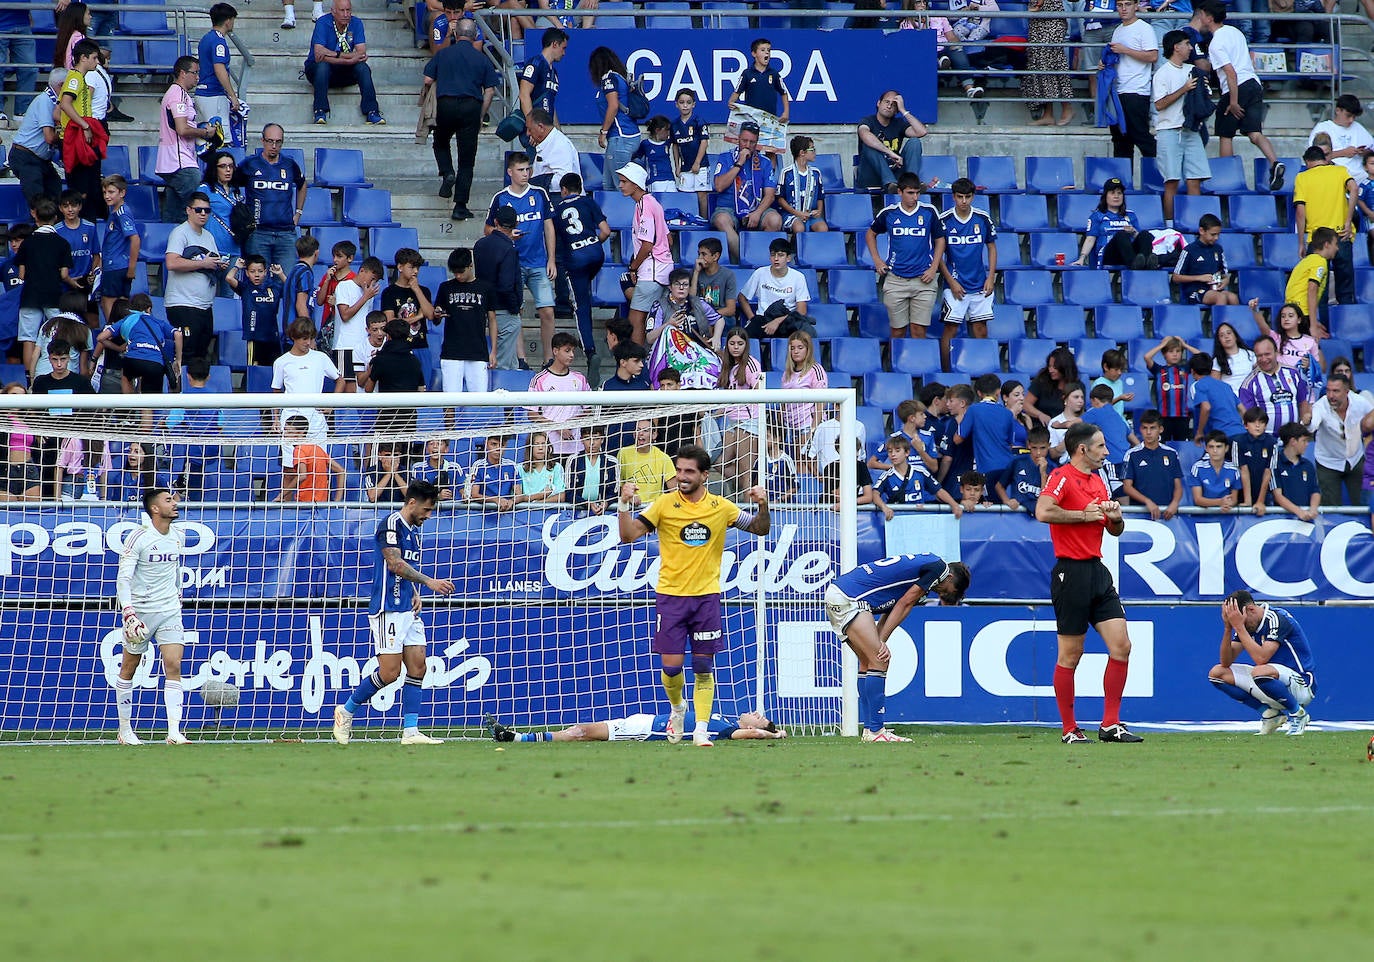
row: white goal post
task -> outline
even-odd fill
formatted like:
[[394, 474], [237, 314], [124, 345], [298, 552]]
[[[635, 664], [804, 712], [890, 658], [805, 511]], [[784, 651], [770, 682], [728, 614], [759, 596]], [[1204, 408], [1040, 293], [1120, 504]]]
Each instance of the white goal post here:
[[[429, 643], [424, 726], [441, 734], [479, 736], [487, 713], [515, 726], [550, 727], [662, 709], [656, 657], [651, 655], [657, 537], [619, 545], [615, 512], [597, 509], [591, 470], [582, 470], [576, 502], [526, 500], [512, 508], [465, 498], [467, 481], [499, 485], [524, 469], [531, 485], [552, 482], [556, 461], [565, 486], [592, 435], [634, 448], [636, 423], [660, 444], [699, 441], [714, 455], [732, 454], [735, 477], [713, 470], [711, 491], [742, 502], [742, 489], [767, 480], [764, 464], [770, 426], [786, 425], [786, 405], [826, 405], [838, 422], [838, 451], [857, 450], [854, 391], [808, 390], [422, 394], [3, 396], [4, 431], [30, 438], [31, 465], [7, 464], [9, 499], [0, 504], [0, 743], [112, 739], [116, 728], [113, 687], [123, 646], [114, 588], [119, 549], [146, 517], [134, 497], [151, 482], [177, 489], [187, 545], [182, 571], [188, 735], [199, 739], [327, 738], [332, 710], [376, 663], [366, 619], [377, 524], [400, 504], [368, 500], [398, 460], [453, 491], [421, 530], [421, 571], [458, 585], [449, 599], [422, 591]], [[855, 662], [827, 626], [822, 595], [831, 577], [856, 564], [855, 459], [840, 457], [824, 483], [810, 473], [800, 448], [798, 493], [772, 506], [772, 531], [764, 538], [730, 531], [722, 580], [727, 646], [716, 662], [716, 709], [728, 715], [758, 709], [796, 734], [857, 733]], [[154, 733], [164, 726], [159, 662], [150, 654], [135, 677], [135, 728]], [[393, 736], [399, 726], [399, 684], [383, 690], [356, 719], [358, 738]], [[315, 417], [284, 446], [282, 414], [320, 412], [328, 433], [315, 437]], [[479, 471], [490, 437], [501, 439], [495, 466]], [[327, 501], [312, 471], [314, 447], [322, 452]], [[564, 449], [546, 461], [541, 433]], [[278, 501], [299, 470], [302, 486]], [[627, 470], [642, 470], [644, 458], [628, 455]], [[303, 453], [289, 480], [282, 465]], [[41, 478], [40, 501], [25, 483]], [[779, 430], [784, 449], [800, 439]]]

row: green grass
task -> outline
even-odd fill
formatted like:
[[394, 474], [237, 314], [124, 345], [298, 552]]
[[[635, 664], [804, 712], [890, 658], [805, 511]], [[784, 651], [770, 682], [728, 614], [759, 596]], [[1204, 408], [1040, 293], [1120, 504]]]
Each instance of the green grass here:
[[1364, 762], [1364, 734], [1311, 732], [1300, 739], [1232, 734], [1149, 734], [1146, 745], [1062, 747], [1052, 731], [1009, 728], [918, 729], [914, 745], [866, 745], [835, 738], [730, 744], [706, 752], [689, 746], [455, 743], [425, 750], [388, 744], [292, 745], [6, 747], [0, 750], [0, 959], [455, 959], [470, 960], [944, 960], [1226, 960], [1262, 954], [1317, 959], [1356, 959], [1369, 949], [1368, 919], [1358, 914], [1374, 864], [1374, 766]]

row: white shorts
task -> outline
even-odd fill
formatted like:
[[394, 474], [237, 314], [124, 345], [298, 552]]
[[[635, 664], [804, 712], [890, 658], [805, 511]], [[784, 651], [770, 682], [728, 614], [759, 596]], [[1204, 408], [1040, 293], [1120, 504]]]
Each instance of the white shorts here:
[[678, 190], [684, 192], [713, 192], [713, 185], [708, 169], [704, 167], [693, 175], [688, 169], [679, 173], [677, 185]]
[[416, 646], [422, 647], [426, 645], [425, 627], [421, 618], [415, 612], [385, 612], [375, 615], [369, 615], [368, 619], [373, 640], [378, 654], [401, 654], [404, 648]]
[[647, 740], [652, 734], [654, 715], [641, 713], [629, 716], [625, 718], [612, 719], [607, 722], [608, 736], [608, 741], [634, 740], [639, 741]]
[[[1312, 701], [1314, 694], [1303, 676], [1283, 665], [1274, 665], [1278, 678], [1289, 690], [1299, 707], [1304, 707]], [[1270, 707], [1281, 709], [1281, 706], [1276, 703], [1258, 687], [1253, 678], [1254, 666], [1246, 664], [1231, 664], [1231, 669], [1236, 686]]]
[[670, 180], [651, 181], [647, 186], [648, 191], [655, 194], [665, 192], [671, 192], [675, 190], [675, 182]]
[[848, 629], [854, 620], [862, 614], [870, 611], [870, 606], [865, 602], [852, 599], [832, 583], [826, 588], [825, 599], [827, 617], [832, 627], [841, 639], [846, 638]]
[[979, 291], [967, 291], [962, 299], [956, 299], [947, 287], [943, 292], [943, 321], [947, 324], [961, 324], [965, 322], [986, 322], [994, 317], [993, 298]]
[[442, 384], [444, 392], [459, 393], [466, 391], [473, 392], [485, 392], [488, 388], [489, 378], [487, 361], [441, 359]]
[[148, 629], [146, 637], [139, 642], [124, 641], [124, 650], [128, 653], [141, 656], [148, 651], [150, 643], [155, 640], [159, 646], [170, 645], [186, 645], [185, 636], [181, 610], [167, 612], [137, 613], [144, 622]]

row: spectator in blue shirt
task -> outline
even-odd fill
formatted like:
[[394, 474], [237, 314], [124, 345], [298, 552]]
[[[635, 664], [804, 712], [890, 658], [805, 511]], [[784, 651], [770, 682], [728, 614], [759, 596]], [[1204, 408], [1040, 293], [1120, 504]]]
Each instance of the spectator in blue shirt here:
[[1118, 474], [1128, 451], [1141, 441], [1132, 431], [1128, 423], [1113, 405], [1114, 395], [1113, 389], [1104, 383], [1092, 387], [1089, 396], [1090, 408], [1083, 413], [1082, 420], [1095, 425], [1101, 429], [1108, 447], [1108, 460], [1118, 467]]
[[1171, 280], [1180, 286], [1180, 299], [1182, 303], [1197, 305], [1236, 305], [1240, 303], [1238, 295], [1228, 289], [1230, 279], [1223, 248], [1218, 241], [1222, 226], [1220, 219], [1209, 213], [1200, 218], [1197, 240], [1185, 247], [1174, 269]]
[[524, 64], [519, 75], [519, 100], [522, 113], [527, 117], [534, 108], [543, 109], [554, 118], [554, 127], [558, 126], [556, 103], [559, 87], [559, 79], [555, 64], [565, 57], [569, 40], [568, 34], [562, 28], [552, 27], [544, 32], [541, 39], [541, 52]]
[[501, 511], [507, 511], [514, 507], [514, 496], [519, 493], [519, 465], [504, 457], [506, 438], [499, 436], [490, 436], [485, 441], [483, 459], [476, 462], [470, 468], [467, 480], [467, 499], [478, 504], [491, 504]]
[[270, 266], [275, 265], [288, 271], [298, 255], [295, 246], [298, 235], [298, 222], [304, 210], [308, 188], [302, 171], [294, 159], [283, 153], [284, 129], [279, 124], [269, 123], [262, 129], [261, 150], [238, 164], [232, 185], [243, 188], [245, 200], [254, 211], [257, 226], [244, 243], [244, 253], [262, 255]]
[[1272, 472], [1274, 501], [1277, 505], [1304, 521], [1312, 522], [1316, 520], [1321, 502], [1315, 464], [1303, 457], [1313, 434], [1307, 426], [1299, 422], [1290, 422], [1280, 426], [1278, 438], [1282, 447], [1275, 457]]
[[598, 144], [604, 151], [603, 164], [603, 188], [609, 192], [617, 191], [619, 183], [617, 171], [630, 162], [640, 139], [640, 132], [636, 123], [629, 117], [626, 104], [628, 93], [627, 68], [619, 56], [607, 47], [599, 46], [589, 55], [589, 71], [592, 83], [596, 89], [595, 98], [605, 102], [605, 112], [599, 129]]
[[1258, 517], [1264, 515], [1271, 480], [1270, 469], [1274, 456], [1274, 436], [1268, 432], [1269, 419], [1267, 411], [1262, 407], [1256, 406], [1245, 410], [1243, 416], [1244, 432], [1231, 436], [1232, 450], [1230, 461], [1241, 471], [1242, 487], [1241, 507], [1250, 507]]
[[[214, 3], [209, 11], [212, 29], [201, 38], [198, 45], [198, 53], [201, 69], [199, 80], [194, 92], [198, 117], [207, 119], [219, 116], [228, 127], [231, 112], [242, 114], [242, 105], [236, 93], [230, 72], [229, 34], [233, 33], [238, 11], [229, 3]], [[235, 146], [244, 146], [240, 141]]]
[[1176, 514], [1183, 495], [1182, 471], [1177, 452], [1174, 448], [1160, 443], [1164, 421], [1158, 411], [1145, 411], [1140, 418], [1140, 435], [1143, 442], [1127, 451], [1122, 479], [1122, 490], [1130, 502], [1145, 506], [1153, 519], [1172, 519]]
[[58, 203], [61, 218], [55, 228], [58, 234], [68, 241], [72, 254], [72, 265], [66, 280], [67, 286], [87, 294], [88, 300], [94, 292], [92, 288], [93, 275], [99, 263], [96, 225], [80, 216], [85, 197], [79, 190], [67, 189], [60, 195]]
[[674, 191], [676, 186], [673, 171], [671, 132], [672, 123], [666, 116], [656, 115], [646, 121], [647, 137], [639, 143], [632, 160], [645, 168], [647, 172], [647, 189], [652, 193]]
[[53, 165], [53, 161], [61, 161], [60, 141], [53, 115], [58, 105], [58, 92], [66, 79], [67, 69], [57, 68], [50, 72], [48, 85], [30, 101], [18, 130], [14, 135], [7, 163], [19, 181], [26, 199], [31, 206], [39, 196], [58, 197], [62, 188], [62, 179]]
[[1233, 389], [1213, 370], [1213, 359], [1211, 355], [1199, 352], [1193, 355], [1188, 362], [1193, 376], [1188, 389], [1195, 424], [1194, 441], [1200, 443], [1208, 432], [1215, 430], [1223, 433], [1228, 438], [1243, 431], [1240, 404]]
[[1002, 475], [1011, 462], [1015, 422], [1014, 416], [1000, 401], [1000, 378], [995, 374], [984, 374], [974, 380], [973, 386], [979, 397], [979, 402], [970, 405], [958, 421], [954, 444], [966, 439], [972, 441], [975, 468], [990, 478], [996, 479]]
[[105, 224], [101, 244], [101, 262], [102, 274], [99, 289], [102, 313], [108, 323], [111, 319], [112, 310], [117, 299], [129, 297], [136, 270], [141, 243], [141, 238], [125, 205], [127, 183], [123, 175], [108, 175], [102, 179], [103, 196], [109, 211], [108, 219]]
[[1152, 253], [1152, 238], [1149, 232], [1140, 230], [1137, 216], [1126, 207], [1124, 182], [1117, 178], [1110, 178], [1105, 182], [1098, 207], [1090, 213], [1079, 257], [1073, 262], [1073, 266], [1144, 269], [1151, 270], [1158, 268], [1158, 258]]
[[1050, 433], [1044, 426], [1035, 426], [1028, 431], [1026, 440], [1028, 453], [1019, 455], [1012, 461], [1003, 478], [994, 483], [995, 492], [1004, 505], [1015, 510], [1024, 510], [1033, 520], [1038, 499], [1049, 473]]
[[1191, 492], [1194, 505], [1201, 507], [1217, 507], [1223, 512], [1229, 512], [1235, 508], [1241, 498], [1243, 487], [1239, 470], [1226, 459], [1231, 444], [1227, 436], [1219, 430], [1213, 430], [1206, 436], [1205, 455], [1192, 466]]
[[[925, 337], [936, 301], [939, 269], [946, 246], [944, 226], [935, 207], [920, 201], [921, 183], [916, 174], [904, 173], [898, 179], [899, 203], [883, 207], [866, 232], [865, 241], [882, 287], [882, 301], [889, 314], [889, 327], [893, 337]], [[878, 251], [877, 236], [885, 233], [890, 235], [889, 254], [885, 260]]]
[[240, 297], [242, 333], [248, 345], [249, 363], [253, 365], [271, 367], [283, 351], [282, 331], [279, 325], [280, 306], [283, 295], [286, 276], [279, 265], [273, 265], [270, 274], [265, 258], [258, 254], [251, 254], [244, 258], [238, 258], [233, 269], [228, 272], [226, 280]]
[[368, 125], [382, 125], [386, 122], [381, 113], [367, 57], [365, 32], [362, 19], [353, 16], [351, 0], [334, 0], [330, 17], [321, 17], [315, 24], [310, 53], [305, 63], [304, 74], [314, 87], [313, 113], [315, 125], [327, 125], [330, 109], [328, 89], [357, 85], [360, 93], [360, 109]]
[[781, 214], [772, 208], [776, 193], [776, 180], [772, 162], [758, 150], [759, 127], [752, 122], [744, 122], [738, 129], [736, 148], [722, 152], [711, 171], [714, 209], [712, 227], [725, 233], [731, 260], [739, 261], [739, 231], [746, 230], [780, 231], [782, 224]]
[[[790, 95], [778, 71], [771, 66], [771, 41], [759, 37], [751, 43], [752, 64], [742, 72], [738, 83], [727, 104], [728, 110], [733, 110], [738, 103], [753, 107], [778, 117], [784, 125], [788, 122], [790, 106]], [[778, 105], [780, 100], [782, 106], [779, 112]]]

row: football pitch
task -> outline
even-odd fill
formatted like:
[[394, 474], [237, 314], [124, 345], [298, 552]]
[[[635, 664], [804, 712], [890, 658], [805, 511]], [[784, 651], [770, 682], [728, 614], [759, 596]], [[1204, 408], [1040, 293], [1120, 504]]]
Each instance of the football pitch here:
[[1369, 949], [1368, 921], [1361, 908], [1374, 862], [1374, 766], [1364, 761], [1366, 733], [1309, 731], [1305, 736], [1147, 732], [1145, 745], [1061, 746], [1054, 729], [920, 727], [911, 745], [865, 745], [838, 737], [724, 744], [708, 750], [662, 744], [510, 744], [470, 741], [416, 749], [386, 743], [253, 745], [8, 747], [0, 749], [0, 959], [262, 959], [681, 960], [1224, 960], [1262, 954], [1353, 960]]

